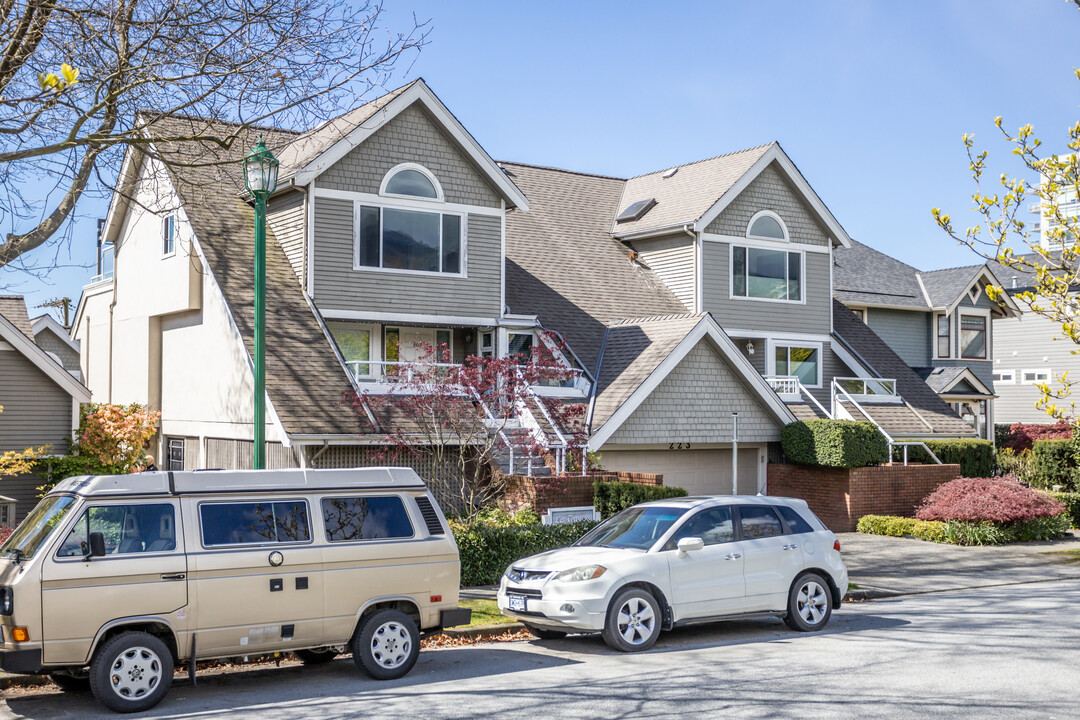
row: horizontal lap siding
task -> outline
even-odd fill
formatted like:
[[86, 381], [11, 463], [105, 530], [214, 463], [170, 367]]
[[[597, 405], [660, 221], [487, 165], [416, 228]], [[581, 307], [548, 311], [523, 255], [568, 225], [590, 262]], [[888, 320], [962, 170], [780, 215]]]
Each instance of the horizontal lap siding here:
[[867, 325], [898, 355], [911, 367], [927, 367], [934, 364], [931, 360], [931, 313], [881, 308], [866, 308]]
[[315, 297], [321, 310], [342, 310], [492, 317], [500, 315], [501, 281], [501, 218], [493, 216], [470, 214], [467, 219], [466, 238], [467, 278], [353, 270], [353, 201], [319, 197], [314, 201], [315, 249], [314, 255]]
[[995, 423], [1051, 423], [1054, 419], [1034, 406], [1042, 394], [1034, 385], [1023, 383], [1021, 373], [1025, 370], [1050, 369], [1052, 387], [1061, 387], [1056, 380], [1068, 370], [1070, 380], [1080, 376], [1080, 357], [1071, 353], [1079, 348], [1076, 343], [1061, 335], [1061, 325], [1028, 311], [1019, 318], [994, 320], [992, 324], [994, 335], [993, 349], [994, 359], [993, 370], [998, 372], [1010, 370], [1015, 373], [1016, 381], [1012, 383], [994, 382], [995, 393], [999, 396], [994, 402]]
[[293, 192], [271, 200], [267, 209], [267, 224], [281, 245], [294, 271], [300, 280], [304, 277], [305, 233], [304, 196], [299, 192]]
[[53, 453], [67, 453], [66, 441], [72, 436], [72, 398], [19, 352], [12, 350], [0, 350], [0, 404], [4, 409], [0, 414], [0, 450], [21, 450], [30, 446], [52, 445]]
[[683, 234], [677, 236], [633, 242], [632, 247], [639, 253], [641, 261], [651, 269], [671, 290], [676, 297], [689, 309], [694, 309], [695, 281], [695, 239]]
[[[704, 280], [703, 285], [704, 307], [724, 328], [751, 329], [766, 332], [786, 332], [827, 334], [831, 332], [830, 254], [818, 252], [806, 252], [805, 304], [764, 301], [730, 297], [730, 247], [727, 243], [707, 241], [703, 243]], [[799, 250], [798, 246], [777, 243], [777, 249]]]

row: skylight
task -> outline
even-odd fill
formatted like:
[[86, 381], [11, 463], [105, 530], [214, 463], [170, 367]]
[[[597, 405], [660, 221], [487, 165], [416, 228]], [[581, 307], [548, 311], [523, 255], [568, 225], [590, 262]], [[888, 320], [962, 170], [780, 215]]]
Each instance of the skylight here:
[[635, 202], [630, 205], [619, 214], [616, 219], [617, 223], [636, 221], [642, 218], [657, 202], [655, 198], [648, 198], [650, 199], [640, 200]]

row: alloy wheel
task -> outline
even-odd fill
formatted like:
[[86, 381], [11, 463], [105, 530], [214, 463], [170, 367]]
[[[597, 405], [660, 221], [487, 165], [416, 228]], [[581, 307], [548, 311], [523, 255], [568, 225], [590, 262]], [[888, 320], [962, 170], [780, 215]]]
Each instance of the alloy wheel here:
[[646, 642], [655, 632], [656, 617], [651, 606], [644, 599], [637, 597], [631, 597], [619, 608], [617, 623], [618, 631], [625, 641], [632, 645], [640, 645]]
[[818, 582], [811, 580], [803, 584], [798, 591], [797, 600], [797, 611], [804, 621], [810, 625], [816, 625], [822, 622], [826, 614], [828, 599], [825, 590]]

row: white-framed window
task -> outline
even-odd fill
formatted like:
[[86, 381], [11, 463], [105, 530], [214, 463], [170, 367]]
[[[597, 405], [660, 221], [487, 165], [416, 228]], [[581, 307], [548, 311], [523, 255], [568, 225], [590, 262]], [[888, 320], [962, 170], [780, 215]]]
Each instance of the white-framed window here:
[[786, 225], [781, 217], [772, 211], [762, 210], [753, 215], [747, 225], [746, 237], [754, 239], [789, 241], [789, 236]]
[[174, 213], [162, 218], [162, 253], [163, 257], [171, 256], [175, 253], [176, 227], [176, 221]]
[[738, 246], [732, 246], [731, 279], [731, 297], [782, 302], [803, 302], [804, 253], [785, 250]]
[[959, 335], [960, 343], [960, 356], [964, 359], [988, 359], [989, 340], [989, 319], [986, 315], [961, 312], [959, 316], [960, 331]]
[[851, 308], [852, 313], [858, 318], [861, 322], [866, 323], [866, 309], [862, 308]]
[[402, 272], [431, 273], [455, 275], [465, 275], [466, 218], [464, 214], [438, 212], [357, 204], [355, 212], [355, 270], [381, 269]]
[[1014, 384], [1016, 380], [1016, 371], [1012, 369], [1008, 370], [998, 370], [993, 372], [993, 382], [997, 384]]
[[[385, 326], [383, 330], [383, 359], [389, 363], [448, 362], [453, 358], [453, 332], [448, 328], [408, 327]], [[434, 352], [433, 356], [428, 351], [428, 347]]]
[[481, 329], [478, 335], [479, 353], [480, 357], [494, 357], [496, 352], [495, 345], [496, 332], [491, 329]]
[[370, 363], [379, 356], [379, 327], [375, 325], [357, 323], [335, 322], [327, 325], [346, 364], [357, 378], [369, 378], [378, 375], [378, 367]]
[[947, 359], [952, 357], [952, 338], [951, 317], [943, 313], [934, 314], [934, 355], [935, 359]]
[[823, 352], [821, 343], [812, 343], [777, 341], [770, 340], [767, 361], [767, 374], [771, 376], [790, 377], [797, 377], [803, 385], [809, 388], [818, 388], [822, 386], [822, 358]]
[[527, 360], [531, 359], [532, 353], [532, 349], [536, 342], [536, 335], [531, 331], [508, 331], [507, 336], [507, 356], [521, 356]]
[[385, 196], [415, 199], [416, 198], [441, 202], [445, 200], [441, 185], [433, 173], [421, 165], [414, 163], [402, 163], [388, 171], [381, 182], [379, 194]]
[[1051, 373], [1051, 369], [1024, 369], [1021, 376], [1023, 384], [1046, 383], [1050, 381]]

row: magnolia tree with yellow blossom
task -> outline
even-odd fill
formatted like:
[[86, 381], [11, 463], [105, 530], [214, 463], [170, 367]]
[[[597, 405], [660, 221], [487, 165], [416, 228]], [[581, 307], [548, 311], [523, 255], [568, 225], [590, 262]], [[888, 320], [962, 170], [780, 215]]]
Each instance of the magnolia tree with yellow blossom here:
[[[1022, 125], [1015, 133], [1005, 128], [1001, 116], [993, 120], [1015, 155], [1037, 180], [1022, 179], [1003, 172], [994, 177], [988, 166], [989, 152], [977, 150], [972, 134], [963, 136], [975, 185], [972, 208], [981, 218], [981, 222], [960, 232], [953, 225], [951, 216], [936, 208], [931, 211], [939, 226], [953, 238], [983, 257], [1015, 271], [1024, 279], [1024, 291], [1014, 293], [1012, 298], [1024, 306], [1024, 310], [1048, 319], [1061, 327], [1061, 335], [1080, 346], [1080, 220], [1072, 209], [1080, 195], [1080, 121], [1067, 128], [1066, 152], [1059, 154], [1047, 153], [1031, 125]], [[1067, 372], [1037, 385], [1043, 394], [1036, 405], [1053, 418], [1076, 424], [1077, 418], [1073, 389], [1079, 380], [1070, 378]], [[1043, 221], [1042, 240], [1020, 217], [1033, 202], [1040, 206]], [[987, 287], [987, 294], [994, 301], [1007, 291], [1001, 287]], [[1080, 69], [1074, 69], [1074, 73], [1080, 81]], [[1071, 1], [1080, 9], [1080, 0]]]

